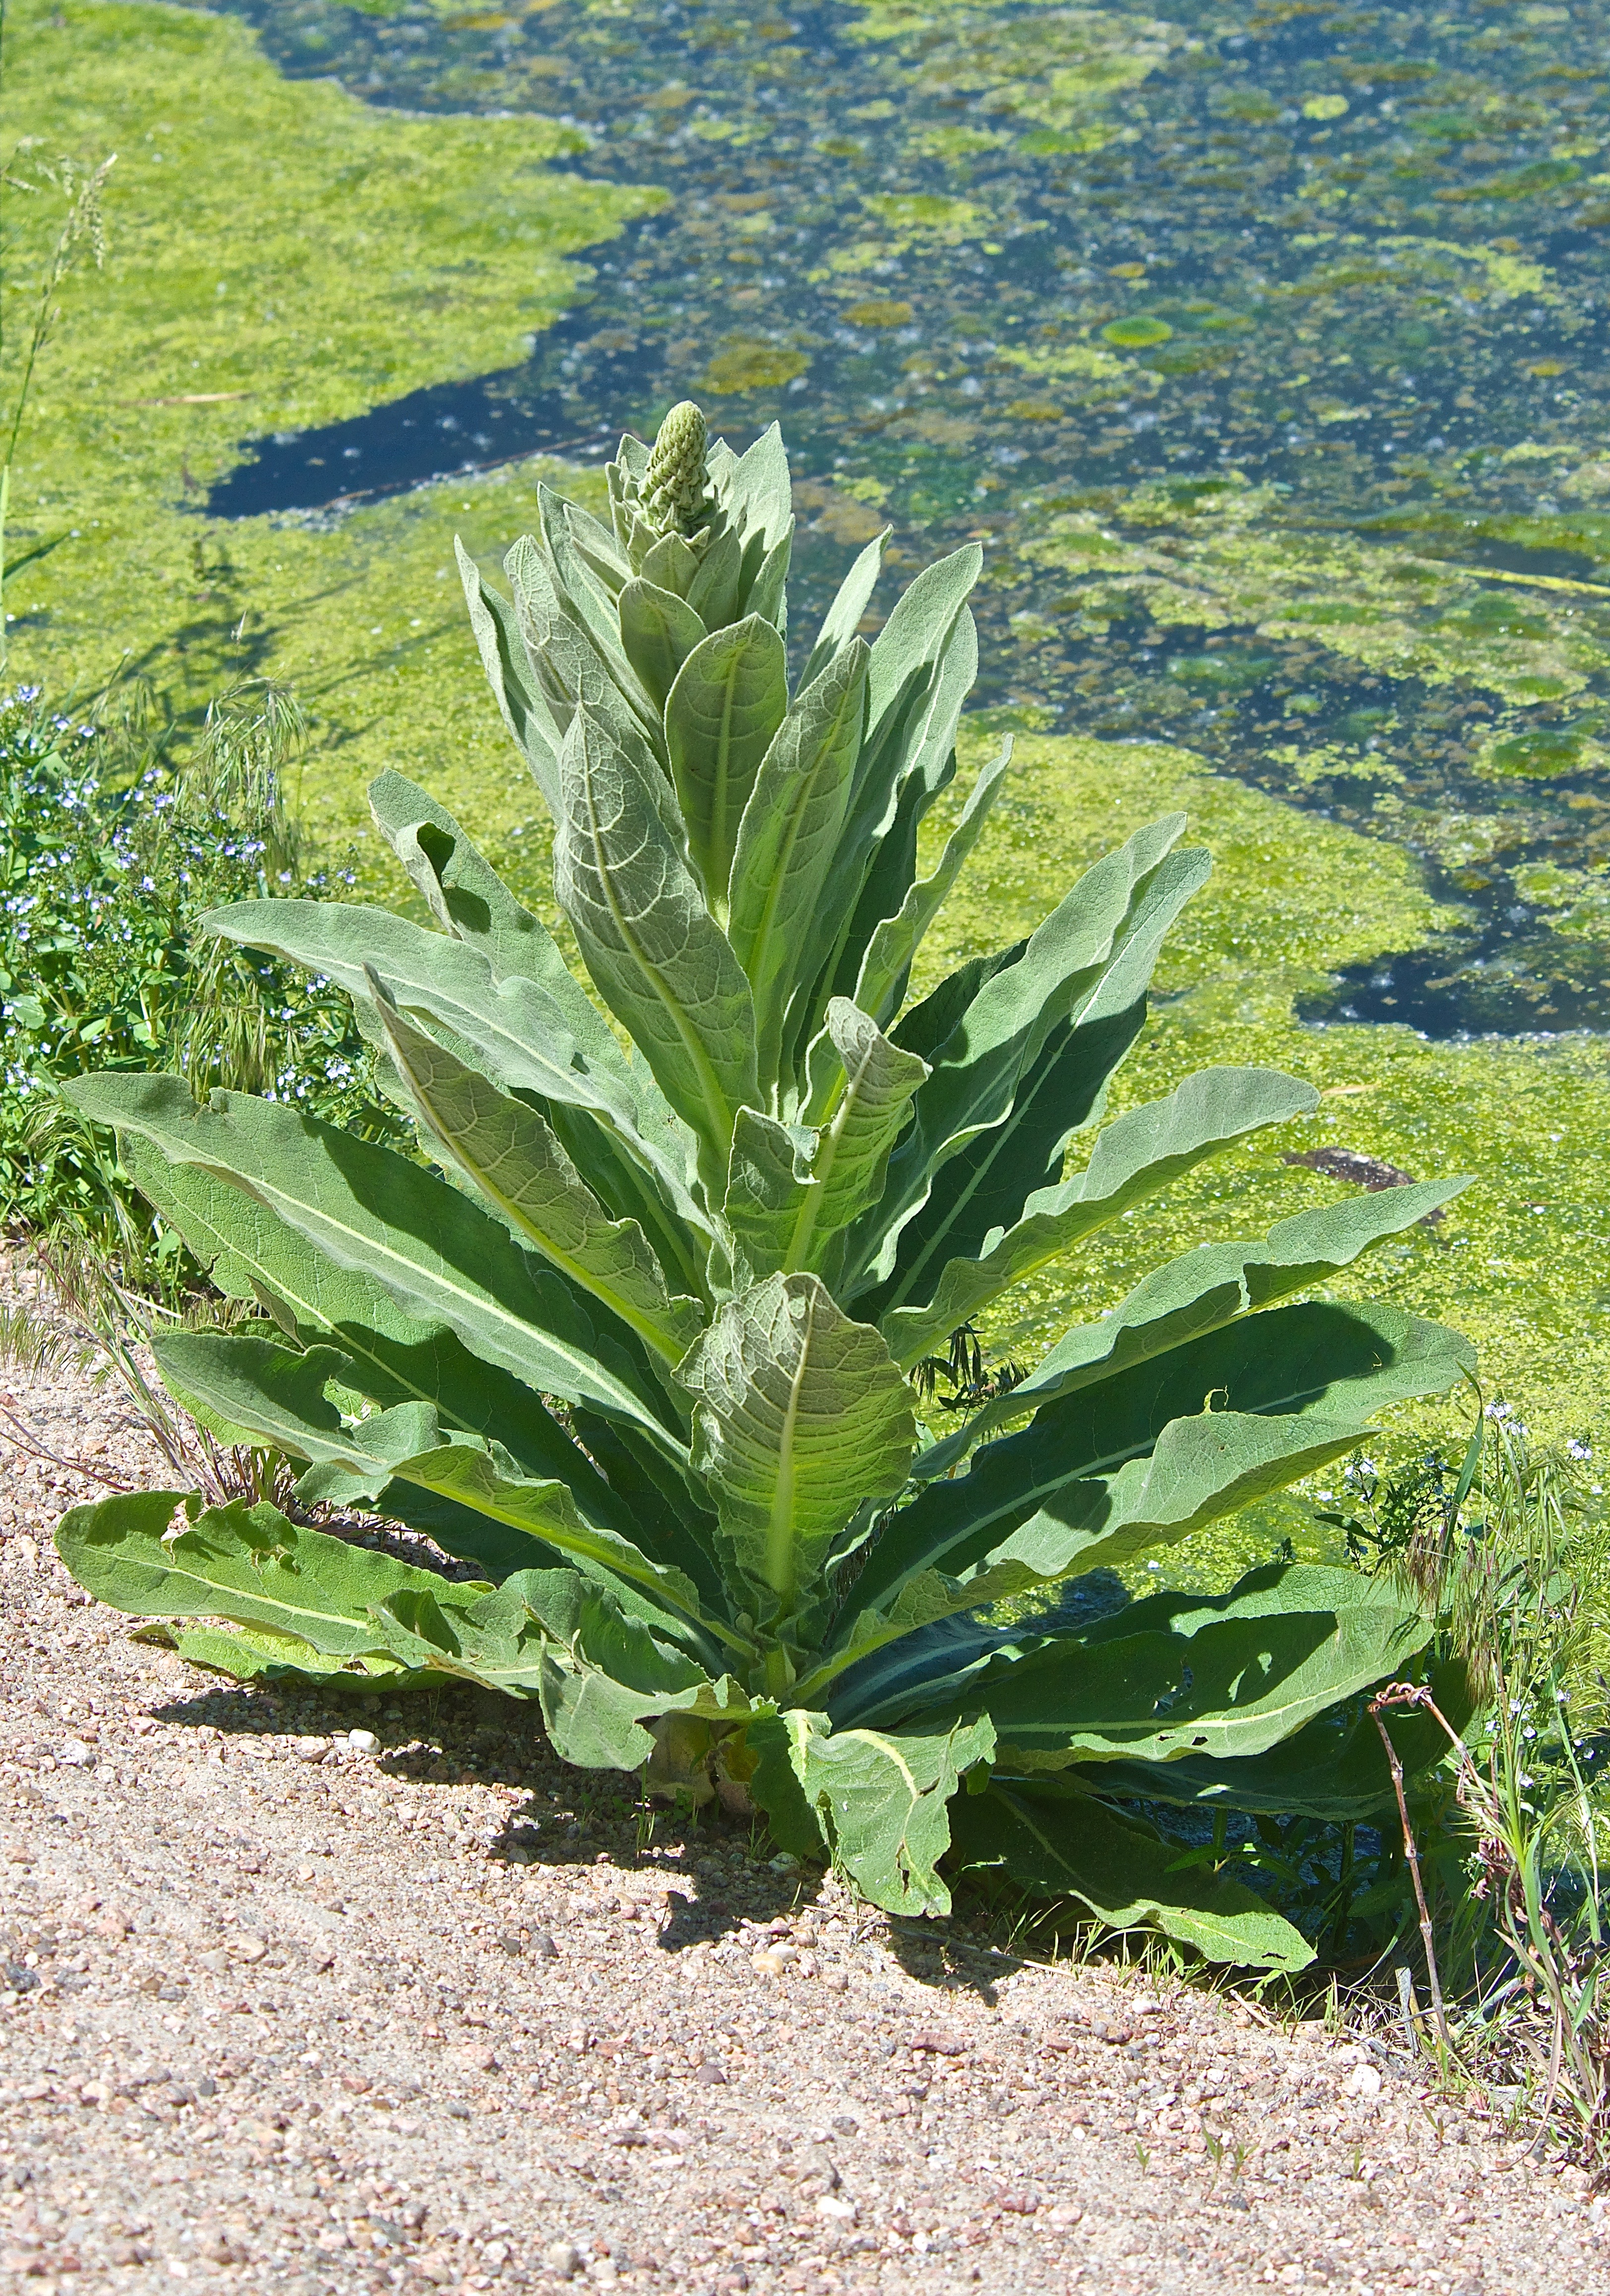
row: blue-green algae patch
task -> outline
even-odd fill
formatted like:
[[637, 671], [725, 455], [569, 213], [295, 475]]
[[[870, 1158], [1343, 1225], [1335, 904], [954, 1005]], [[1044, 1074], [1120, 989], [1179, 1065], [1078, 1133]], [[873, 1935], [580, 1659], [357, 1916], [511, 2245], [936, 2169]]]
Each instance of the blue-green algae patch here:
[[[349, 417], [423, 385], [511, 365], [587, 285], [589, 271], [569, 258], [658, 202], [653, 190], [594, 182], [554, 165], [586, 149], [580, 133], [539, 118], [413, 118], [374, 109], [331, 81], [286, 81], [242, 23], [183, 8], [104, 0], [21, 0], [7, 15], [8, 128], [90, 161], [117, 152], [105, 201], [111, 248], [104, 269], [81, 265], [62, 292], [61, 325], [45, 351], [13, 468], [10, 553], [41, 552], [8, 584], [12, 672], [79, 692], [138, 676], [177, 714], [193, 709], [242, 669], [285, 677], [314, 708], [323, 754], [308, 782], [315, 816], [342, 825], [360, 820], [363, 781], [384, 762], [459, 760], [461, 778], [485, 755], [461, 662], [460, 609], [439, 577], [465, 491], [359, 511], [337, 526], [208, 520], [199, 509], [209, 485], [241, 458], [242, 435], [294, 431]], [[30, 287], [61, 214], [49, 198], [7, 200], [6, 381], [12, 386]]]

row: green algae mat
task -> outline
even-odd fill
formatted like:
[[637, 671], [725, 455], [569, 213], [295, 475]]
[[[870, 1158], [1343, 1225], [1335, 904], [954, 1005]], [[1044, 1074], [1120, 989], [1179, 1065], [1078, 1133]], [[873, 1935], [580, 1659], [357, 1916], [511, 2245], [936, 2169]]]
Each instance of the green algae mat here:
[[[1122, 1083], [1138, 1099], [1206, 1058], [1276, 1061], [1323, 1088], [1321, 1116], [1172, 1197], [1182, 1239], [1241, 1230], [1347, 1184], [1285, 1156], [1335, 1149], [1417, 1174], [1470, 1170], [1477, 1185], [1371, 1274], [1370, 1285], [1472, 1332], [1489, 1382], [1551, 1435], [1597, 1428], [1610, 1347], [1610, 474], [1602, 416], [1610, 122], [1605, 6], [1367, 11], [1296, 1], [1132, 13], [1044, 4], [710, 8], [580, 0], [523, 8], [257, 0], [231, 12], [29, 0], [8, 12], [4, 127], [91, 162], [114, 149], [107, 266], [74, 276], [17, 460], [11, 674], [85, 693], [136, 678], [181, 717], [242, 670], [292, 682], [315, 720], [300, 803], [315, 834], [377, 872], [361, 790], [388, 763], [426, 780], [536, 896], [548, 850], [539, 804], [483, 696], [450, 565], [455, 530], [489, 566], [530, 520], [540, 451], [585, 493], [606, 441], [691, 390], [735, 439], [784, 415], [800, 482], [795, 630], [807, 633], [855, 546], [892, 522], [897, 580], [967, 536], [986, 545], [982, 681], [971, 740], [1017, 733], [1016, 782], [936, 962], [1004, 937], [1087, 857], [1165, 805], [1185, 803], [1218, 868], [1168, 958], [1154, 1026]], [[1053, 1324], [1118, 1296], [1132, 1267], [1121, 1229], [998, 1318], [989, 1342], [1026, 1358]], [[52, 213], [8, 201], [7, 367]], [[1457, 1410], [1399, 1433], [1450, 1438]]]

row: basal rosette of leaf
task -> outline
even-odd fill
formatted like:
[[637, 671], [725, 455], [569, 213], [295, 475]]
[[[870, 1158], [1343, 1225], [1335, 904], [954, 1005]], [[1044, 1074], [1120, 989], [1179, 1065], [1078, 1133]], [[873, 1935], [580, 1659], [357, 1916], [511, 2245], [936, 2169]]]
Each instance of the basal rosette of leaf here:
[[[1009, 748], [980, 775], [929, 874], [918, 874], [919, 827], [957, 772], [955, 733], [977, 669], [971, 545], [920, 574], [867, 640], [881, 539], [851, 567], [796, 679], [787, 674], [790, 473], [776, 428], [736, 455], [684, 405], [652, 449], [628, 438], [611, 467], [608, 525], [543, 488], [537, 530], [508, 552], [505, 593], [461, 559], [472, 628], [504, 721], [555, 817], [554, 886], [587, 979], [429, 795], [390, 772], [371, 791], [374, 815], [431, 922], [357, 906], [268, 898], [216, 912], [209, 929], [343, 988], [428, 1163], [271, 1102], [120, 1072], [84, 1078], [78, 1104], [116, 1131], [138, 1184], [227, 1293], [260, 1311], [232, 1332], [172, 1333], [157, 1350], [172, 1394], [208, 1428], [299, 1463], [302, 1519], [160, 1491], [72, 1510], [57, 1543], [80, 1582], [124, 1611], [183, 1622], [178, 1648], [235, 1673], [472, 1681], [535, 1702], [563, 1758], [758, 1806], [785, 1848], [835, 1860], [878, 1905], [936, 1913], [969, 1866], [1166, 1932], [1216, 1958], [1297, 1967], [1308, 1946], [1255, 1896], [1180, 1856], [1129, 1804], [1373, 1811], [1392, 1791], [1377, 1736], [1357, 1732], [1358, 1695], [1414, 1660], [1431, 1624], [1392, 1583], [1329, 1568], [1271, 1566], [1220, 1596], [1154, 1595], [1093, 1624], [1075, 1597], [1085, 1573], [1129, 1564], [1349, 1452], [1390, 1405], [1445, 1390], [1473, 1367], [1461, 1338], [1395, 1309], [1316, 1297], [1332, 1276], [1457, 1193], [1460, 1181], [1412, 1185], [1307, 1210], [1268, 1234], [1179, 1254], [941, 1439], [924, 1427], [913, 1374], [990, 1302], [1217, 1152], [1315, 1105], [1311, 1087], [1262, 1068], [1214, 1068], [1104, 1124], [1108, 1084], [1140, 1030], [1161, 940], [1209, 868], [1177, 816], [1143, 828], [1084, 873], [1033, 934], [908, 998], [915, 955], [1006, 783]], [[357, 1508], [423, 1532], [483, 1575], [467, 1585], [353, 1546], [316, 1526], [317, 1507]]]

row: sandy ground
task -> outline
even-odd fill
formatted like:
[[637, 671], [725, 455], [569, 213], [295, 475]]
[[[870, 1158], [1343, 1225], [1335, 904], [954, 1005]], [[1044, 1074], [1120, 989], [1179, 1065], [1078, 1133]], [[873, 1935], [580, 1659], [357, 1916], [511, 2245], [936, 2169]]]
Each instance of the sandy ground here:
[[[962, 1923], [900, 1925], [856, 1906], [836, 1884], [763, 1859], [745, 1827], [642, 1828], [630, 1780], [593, 1779], [554, 1763], [530, 1708], [457, 1694], [403, 1705], [241, 1691], [183, 1665], [72, 1588], [47, 1542], [53, 1516], [92, 1486], [0, 1444], [0, 2270], [30, 2296], [115, 2288], [326, 2292], [628, 2285], [701, 2296], [732, 2291], [1238, 2291], [1262, 2286], [1493, 2296], [1610, 2282], [1610, 2214], [1575, 2170], [1541, 2167], [1478, 2112], [1450, 2107], [1386, 2047], [1306, 2025], [1288, 2038], [1244, 2002], [1118, 1970], [1022, 1964]], [[0, 1375], [0, 1394], [59, 1453], [137, 1469], [147, 1454], [114, 1398], [81, 1378]]]

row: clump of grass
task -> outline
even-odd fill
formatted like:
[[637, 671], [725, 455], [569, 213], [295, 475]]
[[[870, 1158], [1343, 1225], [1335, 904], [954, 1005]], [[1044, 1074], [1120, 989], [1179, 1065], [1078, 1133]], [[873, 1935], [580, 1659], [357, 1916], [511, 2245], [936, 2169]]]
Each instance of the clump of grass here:
[[1448, 1737], [1455, 1808], [1448, 1828], [1461, 1852], [1463, 1888], [1450, 1893], [1444, 1917], [1447, 1962], [1460, 1981], [1451, 2045], [1468, 2066], [1507, 2074], [1543, 2136], [1560, 2132], [1590, 2166], [1610, 2158], [1610, 1688], [1606, 1665], [1610, 1628], [1610, 1525], [1583, 1471], [1591, 1456], [1585, 1444], [1535, 1453], [1513, 1411], [1490, 1407], [1487, 1442], [1467, 1508], [1417, 1532], [1397, 1566], [1435, 1603], [1470, 1678], [1474, 1710], [1462, 1729], [1422, 1695]]
[[367, 1137], [394, 1137], [401, 1128], [374, 1089], [370, 1061], [344, 996], [275, 960], [233, 949], [197, 931], [206, 909], [246, 897], [338, 890], [342, 874], [308, 871], [283, 791], [301, 738], [301, 718], [287, 696], [259, 681], [243, 681], [215, 704], [187, 758], [177, 758], [173, 726], [148, 722], [135, 694], [117, 711], [83, 718], [48, 707], [36, 688], [0, 697], [0, 1226], [112, 1251], [129, 1279], [169, 1294], [186, 1279], [181, 1250], [133, 1190], [111, 1140], [85, 1124], [54, 1086], [87, 1068], [164, 1069], [185, 1076], [200, 1095], [217, 1085], [288, 1099]]
[[[33, 1257], [40, 1292], [37, 1304], [13, 1301], [0, 1307], [0, 1367], [34, 1376], [70, 1371], [114, 1390], [152, 1439], [177, 1479], [206, 1494], [209, 1503], [288, 1501], [294, 1473], [277, 1451], [224, 1444], [173, 1403], [155, 1374], [150, 1342], [161, 1330], [230, 1328], [249, 1319], [249, 1306], [201, 1288], [176, 1304], [152, 1298], [125, 1283], [103, 1259], [62, 1239], [37, 1242]], [[103, 1458], [67, 1455], [51, 1448], [17, 1404], [0, 1395], [0, 1429], [21, 1452], [114, 1490], [140, 1488], [143, 1475], [127, 1476]]]
[[[1330, 1955], [1361, 2013], [1400, 2021], [1409, 2047], [1433, 2056], [1448, 2082], [1495, 2093], [1513, 2117], [1596, 2169], [1610, 2161], [1610, 1527], [1587, 1443], [1536, 1450], [1512, 1406], [1488, 1405], [1460, 1465], [1433, 1452], [1389, 1476], [1359, 1458], [1345, 1475], [1350, 1511], [1328, 1516], [1355, 1561], [1397, 1576], [1437, 1615], [1438, 1638], [1414, 1679], [1388, 1685], [1370, 1702], [1384, 1736], [1393, 1713], [1436, 1731], [1445, 1758], [1409, 1789], [1398, 1782], [1397, 1811], [1375, 1828], [1304, 1829], [1271, 1820], [1253, 1858], [1286, 1912], [1318, 1937], [1328, 1927]], [[1429, 2021], [1419, 2006], [1417, 1979], [1432, 2002]]]

